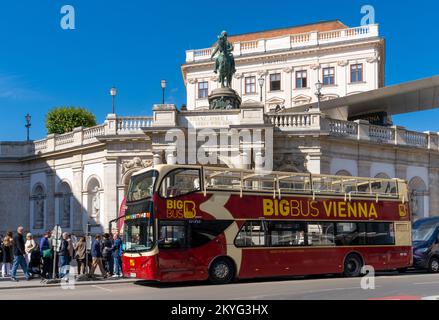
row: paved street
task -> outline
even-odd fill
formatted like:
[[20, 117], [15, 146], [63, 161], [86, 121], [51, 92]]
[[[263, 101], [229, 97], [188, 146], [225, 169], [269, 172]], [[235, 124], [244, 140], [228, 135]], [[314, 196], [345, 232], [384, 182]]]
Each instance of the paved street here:
[[69, 289], [58, 287], [16, 289], [8, 289], [0, 290], [0, 299], [130, 299], [157, 299], [161, 300], [184, 299], [195, 300], [218, 299], [235, 299], [244, 300], [269, 299], [273, 300], [282, 299], [306, 300], [335, 299], [357, 300], [378, 299], [419, 299], [431, 296], [439, 296], [439, 274], [425, 274], [412, 272], [403, 275], [392, 273], [379, 274], [375, 280], [376, 290], [363, 290], [360, 286], [360, 278], [342, 278], [333, 276], [282, 280], [246, 281], [223, 286], [214, 286], [207, 283], [165, 284], [150, 284], [142, 282], [128, 283], [103, 283], [77, 286], [73, 289]]

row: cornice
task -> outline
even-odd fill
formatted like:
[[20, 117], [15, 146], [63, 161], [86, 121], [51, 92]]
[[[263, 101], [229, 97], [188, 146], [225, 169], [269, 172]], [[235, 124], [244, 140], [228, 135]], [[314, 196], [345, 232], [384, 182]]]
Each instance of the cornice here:
[[[276, 60], [282, 58], [287, 59], [292, 57], [314, 55], [317, 53], [321, 55], [328, 53], [340, 52], [351, 49], [359, 49], [367, 47], [370, 48], [371, 46], [375, 49], [384, 51], [384, 38], [372, 38], [368, 40], [361, 40], [361, 42], [342, 42], [325, 46], [320, 45], [307, 48], [282, 50], [283, 51], [271, 51], [241, 56], [235, 56], [236, 64], [253, 63], [260, 61], [266, 62], [270, 60]], [[202, 60], [202, 61], [186, 63], [182, 65], [182, 69], [187, 75], [187, 72], [210, 66], [213, 66], [213, 62], [209, 60]]]

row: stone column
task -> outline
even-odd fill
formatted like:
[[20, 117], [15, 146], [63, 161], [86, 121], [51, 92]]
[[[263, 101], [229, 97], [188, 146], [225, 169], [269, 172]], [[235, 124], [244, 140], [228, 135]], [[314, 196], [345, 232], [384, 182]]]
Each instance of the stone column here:
[[293, 91], [292, 82], [292, 74], [293, 68], [289, 67], [290, 68], [285, 68], [283, 69], [284, 73], [284, 90], [285, 104], [285, 108], [291, 108], [292, 106], [292, 89]]
[[430, 168], [429, 171], [429, 212], [430, 216], [439, 216], [439, 168]]
[[357, 162], [358, 168], [358, 176], [361, 177], [370, 177], [371, 175], [371, 162], [367, 160], [361, 160], [361, 156], [362, 157], [360, 154], [359, 159]]
[[161, 153], [163, 152], [159, 151], [154, 151], [153, 154], [153, 165], [157, 165], [162, 164], [162, 160]]
[[[48, 169], [46, 173], [47, 190], [46, 191], [46, 219], [44, 228], [48, 230], [48, 229], [52, 230], [55, 224], [55, 185], [56, 173], [54, 169], [49, 169]], [[54, 164], [52, 163], [49, 167], [54, 168]]]
[[100, 219], [104, 230], [108, 231], [108, 225], [109, 221], [117, 218], [118, 208], [118, 203], [117, 180], [117, 157], [106, 157], [106, 161], [104, 163], [104, 177], [103, 181], [104, 197], [104, 212], [101, 211], [101, 215]]
[[310, 173], [315, 174], [321, 174], [322, 172], [321, 162], [322, 158], [322, 153], [320, 152], [312, 152], [314, 153], [309, 153], [306, 157], [306, 168]]
[[72, 192], [74, 201], [73, 202], [73, 223], [72, 228], [73, 232], [84, 232], [87, 230], [83, 230], [83, 215], [84, 207], [82, 193], [83, 170], [82, 163], [78, 163], [72, 168], [73, 172]]

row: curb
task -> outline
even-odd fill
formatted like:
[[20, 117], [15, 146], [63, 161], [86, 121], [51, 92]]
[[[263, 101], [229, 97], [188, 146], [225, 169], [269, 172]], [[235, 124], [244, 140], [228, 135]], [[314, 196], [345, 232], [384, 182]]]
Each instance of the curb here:
[[[97, 285], [116, 284], [121, 283], [133, 283], [139, 281], [138, 279], [119, 279], [121, 280], [105, 281], [106, 280], [98, 281], [75, 281], [74, 285], [76, 286]], [[52, 287], [61, 287], [62, 285], [61, 283], [53, 284], [44, 284], [40, 283], [36, 285], [12, 286], [14, 287], [0, 287], [0, 291], [4, 290], [25, 289], [37, 288]], [[20, 280], [23, 281], [27, 281], [25, 280]]]

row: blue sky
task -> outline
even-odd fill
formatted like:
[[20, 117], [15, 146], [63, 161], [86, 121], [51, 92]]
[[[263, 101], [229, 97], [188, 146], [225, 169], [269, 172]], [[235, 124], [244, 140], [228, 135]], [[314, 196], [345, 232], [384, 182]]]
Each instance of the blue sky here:
[[[386, 62], [386, 86], [439, 74], [439, 64], [438, 60], [439, 44], [437, 20], [439, 5], [438, 1], [358, 1], [354, 0], [310, 1], [260, 1], [224, 1], [226, 13], [221, 10], [221, 1], [74, 0], [0, 0], [0, 106], [2, 114], [0, 118], [0, 140], [21, 140], [25, 139], [24, 116], [28, 111], [32, 116], [31, 138], [37, 139], [45, 136], [44, 118], [48, 110], [55, 106], [69, 105], [86, 107], [95, 113], [99, 123], [103, 122], [107, 113], [111, 112], [111, 100], [108, 93], [110, 86], [118, 87], [116, 110], [119, 115], [151, 115], [151, 105], [161, 101], [160, 79], [168, 80], [167, 101], [179, 105], [185, 102], [185, 90], [179, 66], [185, 60], [185, 50], [210, 46], [221, 30], [225, 29], [231, 34], [236, 34], [335, 19], [339, 19], [351, 26], [359, 26], [362, 16], [360, 10], [362, 5], [369, 4], [374, 6], [381, 35], [386, 38], [387, 47]], [[398, 124], [419, 131], [439, 131], [438, 111], [434, 111], [398, 116], [393, 119]], [[65, 4], [73, 5], [76, 11], [76, 30], [64, 30], [60, 28], [61, 8]]]

